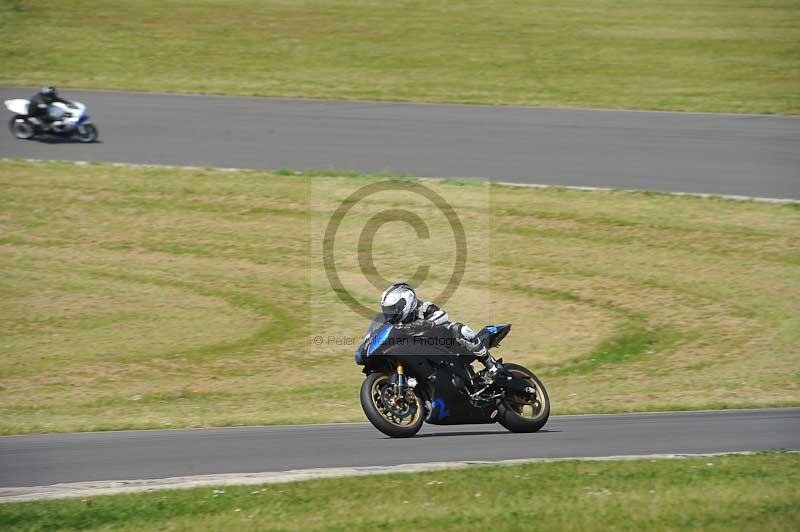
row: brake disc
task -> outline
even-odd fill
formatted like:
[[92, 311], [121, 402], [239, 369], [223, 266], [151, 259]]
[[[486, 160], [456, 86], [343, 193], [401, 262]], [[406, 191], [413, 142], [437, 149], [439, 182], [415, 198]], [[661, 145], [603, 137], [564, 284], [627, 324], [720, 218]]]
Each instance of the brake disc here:
[[386, 409], [392, 414], [398, 417], [403, 418], [412, 414], [415, 410], [415, 401], [409, 401], [406, 399], [398, 397], [395, 390], [395, 386], [390, 385], [382, 388], [381, 391], [381, 400]]

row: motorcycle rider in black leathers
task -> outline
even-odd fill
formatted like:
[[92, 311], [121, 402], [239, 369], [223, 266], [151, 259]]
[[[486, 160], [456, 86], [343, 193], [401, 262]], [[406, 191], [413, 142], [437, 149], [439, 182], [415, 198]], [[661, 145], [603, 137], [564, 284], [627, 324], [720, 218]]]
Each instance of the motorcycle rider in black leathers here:
[[430, 329], [441, 327], [454, 338], [455, 342], [472, 354], [487, 368], [486, 377], [492, 381], [501, 368], [500, 364], [495, 360], [471, 328], [461, 322], [450, 322], [447, 313], [432, 303], [419, 301], [412, 287], [406, 283], [397, 283], [390, 286], [382, 295], [381, 302], [382, 311], [387, 322], [411, 328]]
[[28, 116], [37, 119], [44, 127], [48, 127], [53, 120], [49, 113], [48, 106], [56, 102], [69, 104], [69, 101], [59, 97], [55, 87], [49, 86], [44, 87], [29, 100]]

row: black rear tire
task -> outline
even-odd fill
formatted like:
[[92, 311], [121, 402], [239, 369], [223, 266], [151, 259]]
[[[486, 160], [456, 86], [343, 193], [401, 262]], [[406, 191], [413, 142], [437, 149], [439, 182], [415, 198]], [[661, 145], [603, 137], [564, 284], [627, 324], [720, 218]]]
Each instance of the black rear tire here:
[[[540, 430], [547, 423], [550, 413], [550, 403], [548, 394], [542, 382], [533, 372], [522, 366], [509, 363], [504, 365], [505, 370], [530, 382], [537, 392], [537, 400], [531, 405], [526, 404], [521, 401], [515, 401], [511, 398], [504, 401], [498, 406], [498, 422], [511, 432], [520, 433], [531, 433]], [[532, 411], [530, 416], [524, 415], [525, 406], [530, 406]]]
[[9, 126], [9, 130], [14, 137], [21, 140], [28, 140], [34, 137], [36, 133], [36, 129], [23, 115], [16, 115], [10, 119]]
[[389, 416], [381, 412], [380, 398], [376, 396], [375, 392], [384, 383], [388, 383], [389, 375], [382, 372], [375, 372], [368, 375], [362, 383], [360, 394], [360, 399], [363, 411], [373, 426], [386, 435], [395, 438], [406, 438], [414, 436], [420, 429], [424, 421], [422, 400], [416, 395], [416, 412], [410, 416], [407, 424], [403, 424], [404, 420], [391, 420]]

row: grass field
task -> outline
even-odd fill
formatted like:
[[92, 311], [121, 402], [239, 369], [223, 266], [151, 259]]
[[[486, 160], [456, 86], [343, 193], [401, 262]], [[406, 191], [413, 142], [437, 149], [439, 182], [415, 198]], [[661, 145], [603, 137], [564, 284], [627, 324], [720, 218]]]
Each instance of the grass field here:
[[320, 98], [517, 104], [800, 114], [800, 4], [795, 0], [779, 0], [759, 3], [723, 0], [615, 1], [606, 0], [534, 1], [492, 0], [488, 1], [242, 0], [140, 0], [129, 2], [106, 0], [73, 0], [67, 8], [56, 0], [3, 0], [0, 4], [0, 54], [3, 58], [0, 85], [20, 86], [50, 84], [67, 87]]
[[0, 504], [0, 528], [7, 530], [231, 530], [370, 530], [408, 528], [416, 530], [702, 530], [706, 531], [749, 530], [767, 531], [796, 530], [800, 527], [800, 456], [785, 454], [764, 454], [748, 456], [724, 456], [673, 460], [643, 460], [620, 462], [563, 462], [436, 472], [308, 481], [275, 485], [211, 488], [14, 504]]
[[[333, 211], [351, 191], [382, 179], [376, 176], [331, 177], [248, 171], [238, 172], [0, 161], [0, 429], [1, 433], [364, 420], [356, 395], [362, 376], [352, 354], [368, 322], [339, 302], [327, 282], [320, 253], [323, 230]], [[474, 326], [510, 320], [515, 327], [497, 354], [535, 369], [548, 385], [555, 413], [790, 405], [800, 405], [800, 209], [796, 206], [644, 193], [515, 188], [479, 183], [421, 182], [450, 201], [466, 229], [469, 257], [462, 284], [445, 306], [453, 318]], [[390, 279], [410, 278], [419, 264], [432, 265], [428, 277], [418, 286], [422, 295], [435, 298], [448, 280], [455, 255], [447, 222], [422, 199], [405, 192], [387, 192], [364, 201], [348, 214], [336, 239], [336, 259], [343, 284], [359, 302], [374, 308], [380, 293], [359, 272], [357, 232], [378, 209], [400, 205], [430, 221], [429, 239], [419, 238], [402, 222], [392, 221], [376, 232], [375, 269]]]

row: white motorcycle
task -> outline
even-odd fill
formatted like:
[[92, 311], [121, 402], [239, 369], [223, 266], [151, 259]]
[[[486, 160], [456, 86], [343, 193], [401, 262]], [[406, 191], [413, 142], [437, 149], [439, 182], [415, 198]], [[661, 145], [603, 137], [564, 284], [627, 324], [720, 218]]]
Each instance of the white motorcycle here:
[[84, 104], [77, 102], [64, 103], [60, 102], [54, 102], [48, 106], [48, 112], [53, 122], [47, 123], [37, 118], [28, 116], [29, 100], [23, 99], [13, 99], [4, 101], [6, 107], [14, 114], [9, 123], [10, 132], [18, 139], [27, 140], [41, 134], [48, 134], [66, 138], [75, 137], [79, 142], [88, 143], [95, 142], [98, 138], [98, 131], [96, 127], [90, 120]]

